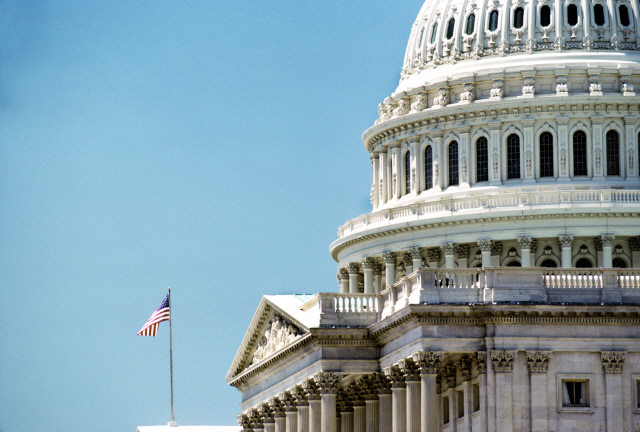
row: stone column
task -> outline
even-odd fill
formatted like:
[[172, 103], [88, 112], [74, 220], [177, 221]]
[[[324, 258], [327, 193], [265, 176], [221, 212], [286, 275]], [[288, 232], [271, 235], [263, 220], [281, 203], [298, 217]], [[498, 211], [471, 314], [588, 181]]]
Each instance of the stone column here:
[[369, 376], [363, 378], [358, 381], [358, 385], [361, 390], [365, 405], [365, 423], [364, 432], [379, 432], [379, 405], [377, 393], [377, 385], [373, 378]]
[[340, 268], [338, 273], [337, 274], [337, 278], [339, 282], [340, 292], [341, 293], [348, 293], [349, 291], [349, 276], [346, 268]]
[[258, 407], [258, 412], [262, 420], [264, 428], [264, 432], [275, 432], [275, 420], [271, 409], [269, 405], [264, 403]]
[[258, 409], [252, 409], [251, 412], [251, 429], [255, 432], [264, 432], [264, 426], [262, 417]]
[[455, 268], [454, 257], [454, 253], [455, 249], [453, 244], [451, 243], [444, 243], [441, 247], [445, 255], [445, 267], [448, 268]]
[[419, 248], [415, 247], [409, 249], [408, 252], [411, 258], [413, 271], [414, 271], [422, 267], [422, 252]]
[[344, 392], [339, 392], [337, 395], [337, 406], [339, 414], [340, 422], [340, 432], [353, 432], [353, 409], [351, 403]]
[[455, 367], [451, 366], [445, 366], [443, 373], [443, 379], [448, 389], [442, 393], [449, 399], [449, 432], [457, 432], [457, 403], [456, 380], [456, 371]]
[[406, 432], [406, 386], [404, 376], [397, 366], [392, 366], [384, 369], [384, 371], [391, 383], [392, 397], [392, 432]]
[[612, 244], [616, 236], [607, 234], [601, 235], [602, 249], [602, 263], [601, 267], [606, 268], [612, 268]]
[[378, 391], [378, 396], [379, 404], [378, 408], [379, 414], [379, 420], [378, 424], [380, 432], [387, 432], [392, 430], [392, 402], [391, 385], [384, 373], [377, 373], [374, 375]]
[[358, 278], [360, 267], [359, 263], [353, 262], [348, 264], [349, 286], [349, 293], [358, 293]]
[[269, 398], [269, 404], [274, 414], [275, 422], [275, 432], [286, 432], [286, 418], [283, 406], [279, 398]]
[[297, 420], [297, 432], [309, 432], [309, 404], [307, 396], [305, 389], [301, 386], [297, 386], [291, 391], [295, 394], [297, 413], [298, 411]]
[[516, 351], [491, 351], [492, 368], [495, 374], [495, 387], [496, 395], [500, 395], [496, 399], [496, 430], [503, 432], [513, 432], [513, 410], [512, 405], [513, 401], [512, 380], [513, 363], [516, 355]]
[[[604, 116], [600, 115], [596, 115], [591, 117], [592, 128], [591, 126], [592, 134], [592, 148], [593, 180], [604, 180], [604, 176], [605, 172], [604, 169], [605, 157], [603, 145], [603, 126]], [[588, 9], [587, 7], [582, 9]]]
[[306, 392], [309, 405], [309, 423], [308, 428], [309, 432], [321, 432], [321, 399], [320, 392], [313, 380], [307, 380], [302, 383], [302, 387]]
[[480, 240], [477, 242], [482, 254], [482, 267], [486, 268], [491, 267], [491, 262], [492, 240], [484, 240]]
[[[609, 351], [605, 352], [601, 352], [601, 357], [605, 378], [606, 410], [606, 432], [623, 431], [623, 412], [622, 389], [622, 382], [621, 375], [626, 355], [624, 352]], [[591, 401], [592, 406], [596, 401]]]
[[373, 274], [374, 276], [374, 289], [376, 293], [380, 293], [382, 289], [381, 284], [382, 286], [382, 271], [383, 267], [382, 264], [376, 261], [374, 268]]
[[420, 399], [420, 432], [436, 432], [440, 430], [438, 422], [438, 412], [437, 373], [440, 364], [443, 358], [443, 352], [431, 352], [419, 351], [412, 355], [413, 360], [419, 368], [421, 384], [420, 385], [421, 394]]
[[353, 432], [366, 432], [366, 405], [364, 401], [360, 400], [356, 400], [353, 404]]
[[573, 236], [565, 235], [559, 237], [559, 242], [562, 250], [561, 254], [562, 264], [562, 268], [572, 268], [571, 258], [572, 258], [571, 254], [571, 250], [573, 242]]
[[476, 352], [474, 358], [474, 363], [478, 371], [479, 383], [479, 393], [480, 411], [479, 416], [480, 420], [479, 422], [480, 426], [477, 431], [474, 428], [474, 432], [488, 432], [488, 426], [487, 422], [488, 412], [488, 406], [487, 402], [488, 398], [487, 383], [487, 357], [486, 352]]
[[498, 241], [492, 241], [491, 248], [491, 265], [495, 267], [500, 266], [500, 262], [502, 247], [502, 242]]
[[522, 267], [533, 267], [534, 265], [531, 259], [531, 251], [532, 239], [531, 237], [523, 236], [518, 239], [518, 243], [520, 244], [521, 250], [521, 263]]
[[279, 398], [282, 402], [284, 407], [286, 423], [285, 424], [285, 432], [297, 432], [298, 418], [298, 411], [296, 407], [296, 400], [294, 396], [289, 392], [280, 393]]
[[460, 148], [459, 167], [460, 171], [459, 184], [460, 187], [470, 187], [470, 179], [469, 171], [470, 173], [469, 165], [474, 162], [470, 157], [469, 145], [470, 131], [470, 127], [458, 129], [458, 131], [460, 134]]
[[535, 155], [537, 152], [533, 149], [535, 148], [534, 139], [534, 125], [535, 119], [531, 119], [527, 118], [522, 120], [524, 128], [524, 132], [523, 134], [524, 138], [522, 147], [523, 151], [521, 158], [524, 162], [524, 164], [521, 168], [521, 175], [524, 179], [524, 182], [531, 183], [535, 182], [537, 161]]
[[377, 153], [373, 153], [371, 157], [372, 169], [372, 178], [371, 199], [372, 207], [375, 211], [379, 205], [380, 201], [379, 193], [380, 189], [378, 185], [379, 183], [378, 176], [379, 178], [379, 162]]
[[237, 421], [239, 426], [241, 426], [241, 432], [247, 432], [251, 431], [251, 419], [247, 412], [246, 412], [236, 416]]
[[473, 390], [471, 380], [471, 360], [467, 357], [462, 357], [456, 364], [456, 368], [460, 373], [462, 380], [464, 399], [464, 419], [463, 423], [465, 431], [471, 431], [472, 429], [473, 396]]
[[364, 293], [369, 294], [374, 293], [374, 283], [373, 285], [374, 267], [376, 263], [376, 259], [372, 257], [368, 257], [363, 260], [362, 265], [364, 273]]
[[317, 386], [319, 387], [321, 396], [321, 432], [338, 432], [335, 430], [336, 424], [336, 397], [338, 386], [340, 379], [340, 375], [332, 372], [322, 372], [314, 374], [314, 380]]
[[402, 153], [400, 146], [396, 144], [392, 150], [392, 168], [393, 172], [392, 177], [392, 185], [393, 189], [392, 193], [394, 198], [399, 199], [402, 195], [402, 180], [403, 180], [401, 175], [402, 171], [401, 167], [402, 161], [401, 153]]
[[410, 158], [410, 182], [411, 190], [406, 192], [407, 194], [411, 193], [412, 195], [416, 195], [420, 193], [417, 171], [418, 171], [417, 166], [419, 162], [418, 147], [419, 142], [418, 138], [413, 138], [409, 140]]
[[468, 260], [470, 249], [468, 245], [464, 244], [463, 245], [457, 244], [456, 249], [458, 257], [458, 268], [468, 268]]
[[500, 171], [501, 151], [501, 142], [500, 138], [501, 132], [501, 122], [491, 122], [490, 126], [489, 155], [489, 179], [491, 185], [498, 185], [502, 184], [502, 179]]
[[443, 138], [441, 133], [438, 135], [432, 136], [433, 142], [432, 149], [433, 147], [433, 159], [434, 191], [441, 191], [444, 186], [444, 178], [443, 171], [441, 164], [442, 159], [441, 155], [443, 151], [442, 147], [443, 143]]
[[387, 174], [386, 170], [387, 160], [387, 156], [386, 152], [379, 152], [379, 161], [378, 165], [379, 169], [379, 183], [377, 186], [379, 190], [379, 201], [380, 205], [385, 204], [387, 200]]
[[395, 267], [396, 257], [395, 253], [391, 252], [385, 252], [382, 255], [385, 263], [386, 283], [385, 288], [395, 283]]
[[534, 351], [526, 351], [527, 367], [530, 373], [530, 383], [531, 405], [530, 411], [531, 427], [531, 432], [548, 432], [548, 427], [547, 384], [547, 375], [549, 361], [552, 357], [552, 352]]
[[638, 181], [638, 165], [640, 162], [640, 155], [638, 155], [637, 135], [636, 131], [638, 119], [636, 118], [624, 118], [625, 127], [626, 147], [626, 158], [626, 163], [622, 165], [626, 167], [626, 180], [635, 182]]
[[[571, 164], [569, 162], [569, 155], [568, 122], [571, 117], [562, 115], [564, 116], [557, 116], [556, 119], [558, 126], [558, 149], [557, 153], [558, 155], [555, 169], [558, 174], [558, 178], [563, 179], [568, 179], [572, 173], [569, 172]], [[559, 13], [558, 9], [556, 9], [556, 13]]]
[[412, 359], [403, 359], [397, 364], [405, 377], [406, 387], [406, 432], [420, 432], [421, 424], [421, 406], [420, 402], [421, 392], [421, 380], [418, 369]]

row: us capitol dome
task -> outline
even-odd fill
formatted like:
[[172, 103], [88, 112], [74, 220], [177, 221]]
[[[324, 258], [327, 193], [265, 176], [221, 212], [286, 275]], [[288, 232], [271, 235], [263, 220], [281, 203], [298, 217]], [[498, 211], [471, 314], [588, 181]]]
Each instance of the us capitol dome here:
[[640, 5], [637, 1], [569, 0], [426, 0], [411, 30], [398, 87], [378, 105], [378, 118], [361, 138], [371, 164], [371, 212], [344, 222], [329, 250], [338, 264], [338, 289], [312, 295], [264, 296], [227, 375], [227, 381], [242, 392], [240, 426], [256, 432], [640, 431], [640, 134], [639, 99], [633, 87], [640, 89]]

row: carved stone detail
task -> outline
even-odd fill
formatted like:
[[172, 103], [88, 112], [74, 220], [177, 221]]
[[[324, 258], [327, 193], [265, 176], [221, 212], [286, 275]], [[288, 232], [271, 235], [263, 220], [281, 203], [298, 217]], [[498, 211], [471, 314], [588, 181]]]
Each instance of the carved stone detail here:
[[391, 388], [401, 387], [406, 387], [405, 379], [404, 375], [398, 366], [390, 366], [383, 369], [385, 374], [391, 383]]
[[444, 356], [443, 352], [424, 351], [420, 351], [413, 354], [412, 357], [413, 360], [420, 370], [420, 374], [436, 374]]
[[487, 354], [484, 352], [476, 352], [474, 356], [474, 362], [478, 371], [479, 374], [486, 374], [487, 366]]
[[612, 246], [613, 240], [614, 242], [615, 237], [614, 235], [604, 234], [605, 235], [601, 235], [600, 238], [602, 246]]
[[393, 252], [384, 252], [382, 255], [383, 259], [386, 264], [394, 264], [395, 266], [396, 258], [396, 254]]
[[444, 366], [443, 371], [443, 376], [446, 384], [449, 389], [457, 387], [456, 386], [456, 368], [453, 366]]
[[396, 117], [405, 115], [409, 113], [410, 109], [408, 101], [406, 98], [401, 98], [398, 102], [398, 107], [393, 110], [393, 117]]
[[384, 372], [379, 372], [375, 374], [374, 373], [373, 378], [377, 387], [378, 394], [387, 394], [391, 393], [391, 384], [389, 380]]
[[349, 278], [347, 268], [342, 267], [344, 268], [340, 268], [337, 274], [337, 277], [339, 281], [344, 280], [348, 280]]
[[425, 93], [421, 92], [417, 94], [416, 95], [416, 102], [412, 103], [411, 106], [411, 111], [414, 112], [418, 112], [422, 111], [427, 108], [427, 104], [426, 97]]
[[530, 373], [545, 373], [548, 371], [548, 367], [549, 361], [552, 357], [553, 353], [549, 351], [539, 351], [531, 352], [527, 351], [526, 354], [527, 363], [527, 367]]
[[600, 76], [596, 74], [593, 74], [588, 76], [589, 85], [589, 89], [590, 95], [602, 95], [602, 89], [600, 81]]
[[621, 374], [626, 356], [626, 352], [612, 351], [601, 351], [601, 357], [603, 368], [605, 374]]
[[314, 375], [313, 378], [320, 391], [321, 394], [336, 394], [338, 389], [338, 385], [341, 378], [341, 374], [336, 373], [332, 372], [319, 372]]
[[567, 235], [562, 235], [564, 236], [559, 236], [559, 242], [562, 248], [569, 247], [571, 247], [574, 239], [573, 236]]
[[494, 80], [492, 84], [492, 88], [493, 87], [490, 91], [490, 98], [495, 99], [501, 99], [503, 96], [503, 80]]
[[464, 90], [460, 95], [460, 101], [465, 102], [473, 102], [475, 99], [475, 85], [472, 83], [465, 83], [464, 86]]
[[534, 96], [535, 94], [535, 79], [532, 77], [525, 77], [524, 80], [522, 88], [522, 95], [525, 96]]
[[450, 243], [445, 243], [441, 245], [442, 250], [444, 251], [445, 255], [453, 255], [455, 250], [455, 248], [454, 244]]
[[500, 351], [491, 351], [491, 355], [492, 367], [495, 373], [511, 373], [513, 370], [513, 363], [516, 355], [516, 351], [506, 351], [502, 350]]
[[370, 270], [374, 269], [375, 266], [377, 262], [375, 258], [373, 257], [366, 257], [362, 262], [363, 269]]
[[449, 101], [449, 96], [448, 89], [445, 87], [438, 89], [438, 96], [433, 99], [433, 105], [443, 107], [447, 105]]
[[420, 377], [419, 370], [417, 366], [411, 358], [407, 358], [399, 361], [398, 366], [401, 371], [405, 376], [405, 381], [419, 381]]
[[521, 249], [531, 249], [532, 244], [533, 240], [531, 237], [523, 236], [519, 238], [518, 237], [518, 242], [520, 245]]
[[568, 80], [567, 75], [559, 75], [557, 76], [556, 77], [556, 94], [563, 95], [568, 93], [568, 86], [567, 84]]
[[348, 264], [348, 273], [351, 274], [358, 274], [360, 269], [360, 264], [356, 262], [352, 262]]
[[470, 381], [471, 379], [471, 361], [468, 357], [464, 357], [460, 359], [459, 359], [455, 366], [456, 366], [457, 370], [460, 371], [461, 377], [463, 382]]
[[482, 240], [478, 240], [477, 244], [481, 251], [485, 252], [493, 250], [492, 249], [492, 242], [493, 241], [484, 239]]
[[469, 256], [470, 250], [469, 245], [457, 245], [456, 248], [458, 255], [459, 258], [468, 258]]
[[498, 256], [501, 254], [502, 248], [502, 242], [498, 241], [493, 241], [491, 247], [491, 255], [494, 256]]
[[313, 379], [309, 379], [302, 382], [301, 385], [302, 389], [306, 392], [307, 400], [321, 400], [320, 394], [320, 390]]
[[286, 346], [296, 341], [301, 337], [302, 331], [293, 324], [288, 322], [282, 316], [275, 315], [270, 323], [267, 324], [267, 327], [254, 352], [252, 361], [250, 365], [254, 365], [260, 362]]

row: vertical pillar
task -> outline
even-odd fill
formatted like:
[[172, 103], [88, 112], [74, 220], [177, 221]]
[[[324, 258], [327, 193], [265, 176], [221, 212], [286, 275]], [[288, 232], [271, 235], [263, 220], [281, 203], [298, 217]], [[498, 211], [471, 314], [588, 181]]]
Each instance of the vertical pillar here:
[[463, 402], [464, 406], [463, 411], [464, 415], [463, 422], [463, 429], [470, 432], [472, 429], [473, 396], [473, 390], [471, 380], [471, 360], [467, 357], [463, 357], [456, 363], [456, 367], [459, 372], [462, 379], [463, 395]]
[[612, 268], [612, 244], [616, 236], [607, 234], [601, 235], [602, 249], [602, 263], [601, 267], [606, 268]]
[[279, 398], [282, 404], [284, 409], [286, 422], [285, 423], [285, 432], [297, 432], [298, 418], [298, 411], [296, 405], [296, 398], [290, 391], [279, 393]]
[[401, 150], [400, 146], [396, 144], [392, 149], [392, 197], [396, 199], [400, 198], [402, 194], [402, 180], [401, 175], [402, 171], [401, 166]]
[[261, 417], [264, 429], [264, 432], [275, 432], [275, 421], [272, 410], [268, 404], [263, 404], [258, 407], [258, 412], [260, 417]]
[[[309, 406], [309, 417], [308, 432], [321, 432], [321, 400], [320, 391], [313, 380], [307, 380], [302, 382], [302, 387], [306, 393]], [[301, 429], [299, 432], [303, 432]]]
[[621, 375], [626, 353], [613, 351], [601, 352], [601, 359], [605, 376], [606, 412], [606, 432], [623, 431], [623, 412], [622, 389], [622, 382]]
[[366, 406], [365, 402], [361, 400], [356, 400], [358, 401], [354, 401], [353, 410], [353, 432], [366, 432]]
[[448, 396], [449, 404], [449, 432], [457, 432], [457, 403], [456, 380], [456, 371], [455, 367], [451, 366], [445, 366], [443, 374], [444, 383], [447, 385], [447, 389], [444, 393], [446, 398]]
[[625, 131], [626, 153], [622, 153], [627, 155], [626, 170], [626, 180], [629, 181], [637, 182], [638, 180], [640, 157], [638, 153], [639, 148], [636, 140], [638, 137], [635, 131], [636, 131], [638, 119], [630, 117], [624, 119], [625, 127]]
[[548, 352], [538, 351], [532, 352], [526, 351], [527, 367], [530, 374], [530, 383], [531, 405], [530, 409], [531, 427], [531, 432], [548, 432], [548, 427], [547, 384], [547, 375], [549, 361], [552, 357], [552, 352]]
[[431, 352], [420, 351], [411, 355], [420, 370], [420, 432], [436, 432], [440, 430], [438, 422], [438, 404], [437, 381], [437, 372], [443, 357], [443, 352]]
[[386, 168], [387, 162], [387, 156], [386, 152], [380, 152], [379, 155], [378, 165], [379, 173], [379, 178], [377, 187], [379, 191], [379, 205], [385, 204], [387, 200], [387, 172]]
[[251, 412], [251, 429], [255, 432], [264, 432], [264, 426], [262, 417], [258, 409], [253, 409]]
[[353, 415], [354, 417], [353, 409], [350, 402], [347, 399], [346, 394], [338, 393], [337, 401], [337, 405], [340, 415], [340, 432], [354, 432], [353, 428], [354, 424]]
[[269, 404], [274, 414], [275, 422], [275, 432], [286, 432], [286, 418], [283, 407], [282, 403], [279, 398], [269, 398]]
[[395, 253], [391, 252], [384, 252], [383, 257], [385, 264], [386, 282], [385, 286], [389, 286], [395, 284], [395, 267], [396, 257]]
[[470, 127], [459, 129], [460, 137], [460, 155], [459, 162], [460, 184], [459, 182], [460, 187], [470, 187], [470, 170], [469, 166], [472, 162], [469, 149]]
[[377, 153], [373, 153], [371, 157], [372, 171], [372, 179], [371, 198], [371, 202], [373, 210], [377, 209], [379, 205], [380, 201], [380, 196], [379, 179], [379, 161]]
[[384, 369], [384, 371], [391, 383], [392, 401], [392, 432], [406, 432], [406, 386], [404, 376], [397, 366], [392, 366]]
[[422, 267], [422, 252], [419, 248], [415, 247], [410, 249], [409, 250], [408, 252], [411, 258], [413, 271], [414, 271]]
[[604, 180], [604, 169], [605, 157], [603, 145], [603, 126], [604, 116], [600, 115], [591, 116], [592, 130], [592, 147], [593, 155], [592, 153], [593, 169], [593, 180]]
[[337, 390], [340, 379], [340, 375], [332, 372], [321, 372], [314, 375], [314, 381], [320, 390], [321, 400], [321, 432], [338, 432], [336, 429], [336, 400]]
[[453, 268], [455, 267], [454, 258], [454, 253], [455, 249], [453, 244], [451, 243], [444, 243], [441, 247], [444, 252], [445, 256], [445, 267], [448, 268]]
[[348, 293], [349, 291], [349, 277], [348, 272], [346, 268], [340, 268], [338, 273], [337, 274], [337, 278], [339, 282], [339, 285], [340, 293]]
[[[569, 149], [568, 126], [569, 116], [558, 116], [556, 119], [558, 126], [558, 149], [557, 153], [558, 157], [553, 156], [556, 161], [555, 168], [559, 179], [569, 179], [570, 176]], [[559, 15], [561, 11], [556, 8], [555, 14]], [[562, 27], [556, 27], [556, 29], [560, 29]]]
[[413, 195], [419, 194], [420, 190], [420, 184], [417, 173], [418, 171], [418, 163], [419, 159], [418, 154], [418, 145], [419, 141], [417, 138], [409, 139], [410, 157], [410, 179], [411, 191], [406, 193], [410, 193]]
[[401, 360], [398, 364], [401, 371], [405, 376], [406, 388], [406, 432], [420, 432], [421, 422], [420, 400], [421, 394], [421, 381], [418, 369], [412, 359], [409, 358]]
[[532, 238], [530, 237], [525, 236], [518, 238], [518, 242], [521, 248], [521, 263], [522, 267], [530, 267], [534, 266], [531, 260], [531, 254]]
[[468, 268], [468, 260], [470, 249], [468, 245], [462, 244], [464, 245], [457, 244], [456, 249], [458, 257], [458, 268]]
[[482, 267], [486, 268], [491, 267], [491, 261], [492, 241], [488, 240], [479, 240], [478, 245], [481, 251], [482, 257]]
[[373, 271], [374, 279], [374, 289], [376, 293], [379, 293], [382, 289], [381, 290], [382, 280], [382, 268], [383, 268], [382, 264], [376, 261], [376, 263], [374, 266], [374, 273]]
[[441, 191], [444, 187], [444, 181], [443, 170], [441, 165], [442, 159], [441, 155], [443, 150], [442, 148], [443, 142], [443, 137], [441, 133], [440, 134], [432, 136], [433, 140], [433, 159], [434, 191]]
[[379, 417], [378, 426], [380, 432], [387, 432], [392, 430], [392, 398], [390, 384], [385, 374], [383, 373], [376, 373], [375, 377], [378, 393], [378, 400], [379, 402], [378, 407]]
[[374, 267], [376, 263], [376, 259], [372, 257], [368, 257], [363, 260], [362, 264], [364, 275], [364, 294], [370, 294], [374, 293]]
[[489, 156], [490, 165], [489, 170], [489, 179], [491, 185], [500, 185], [502, 181], [500, 170], [501, 152], [501, 143], [500, 138], [501, 126], [501, 122], [493, 122], [489, 125], [490, 129]]
[[572, 268], [571, 258], [572, 258], [571, 254], [571, 250], [573, 242], [573, 236], [565, 235], [563, 236], [559, 236], [559, 241], [561, 248], [562, 268]]
[[356, 429], [356, 432], [379, 432], [379, 412], [378, 397], [376, 393], [377, 385], [370, 375], [365, 378], [367, 379], [361, 379], [358, 384], [364, 400], [365, 407], [364, 429], [361, 431]]
[[512, 380], [513, 363], [515, 359], [516, 351], [491, 351], [492, 368], [495, 374], [495, 384], [496, 398], [496, 430], [503, 432], [513, 432], [513, 403]]
[[297, 432], [309, 432], [309, 404], [307, 395], [305, 389], [301, 386], [296, 386], [293, 390], [295, 397], [296, 401], [297, 415], [297, 426], [296, 428]]
[[486, 352], [476, 352], [474, 358], [474, 363], [478, 371], [479, 383], [479, 400], [480, 404], [479, 416], [480, 422], [479, 420], [480, 427], [476, 430], [475, 428], [473, 432], [488, 432], [488, 410], [487, 367], [487, 356]]
[[358, 279], [360, 267], [359, 263], [355, 262], [348, 263], [349, 286], [349, 293], [359, 293], [358, 286]]
[[523, 120], [523, 147], [522, 145], [523, 153], [521, 157], [524, 161], [524, 165], [521, 168], [521, 175], [526, 183], [535, 182], [537, 161], [535, 155], [536, 155], [534, 139], [534, 125], [535, 119], [528, 118]]

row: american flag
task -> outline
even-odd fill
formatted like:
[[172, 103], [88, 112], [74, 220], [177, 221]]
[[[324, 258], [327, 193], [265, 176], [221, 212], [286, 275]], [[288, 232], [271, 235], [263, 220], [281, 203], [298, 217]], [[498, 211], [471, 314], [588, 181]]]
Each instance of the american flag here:
[[165, 321], [170, 319], [170, 304], [169, 293], [167, 295], [161, 304], [157, 309], [151, 316], [142, 328], [136, 335], [149, 336], [156, 336], [158, 328], [160, 322]]

